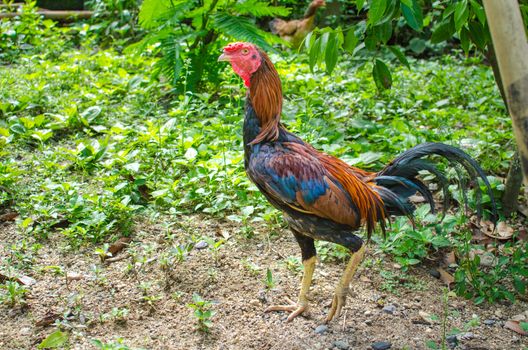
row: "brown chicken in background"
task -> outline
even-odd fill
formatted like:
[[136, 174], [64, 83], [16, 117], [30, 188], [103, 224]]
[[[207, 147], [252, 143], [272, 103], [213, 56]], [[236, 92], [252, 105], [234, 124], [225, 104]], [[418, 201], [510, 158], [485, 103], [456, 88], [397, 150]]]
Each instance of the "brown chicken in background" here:
[[314, 26], [315, 16], [318, 8], [326, 5], [324, 0], [313, 0], [310, 4], [305, 13], [303, 19], [286, 21], [282, 19], [277, 18], [270, 22], [270, 28], [273, 34], [279, 35], [284, 40], [291, 43], [293, 48], [298, 48], [308, 33], [313, 30]]

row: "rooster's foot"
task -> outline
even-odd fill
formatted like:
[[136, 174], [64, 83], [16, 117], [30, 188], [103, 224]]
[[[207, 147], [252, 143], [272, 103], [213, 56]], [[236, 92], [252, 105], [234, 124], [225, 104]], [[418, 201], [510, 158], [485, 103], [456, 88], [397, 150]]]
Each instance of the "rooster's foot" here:
[[300, 302], [296, 303], [291, 300], [288, 298], [286, 298], [289, 303], [290, 304], [284, 305], [274, 305], [270, 306], [265, 309], [265, 312], [278, 311], [287, 311], [291, 313], [288, 317], [286, 322], [290, 322], [295, 318], [300, 315], [308, 309], [308, 303], [306, 302]]

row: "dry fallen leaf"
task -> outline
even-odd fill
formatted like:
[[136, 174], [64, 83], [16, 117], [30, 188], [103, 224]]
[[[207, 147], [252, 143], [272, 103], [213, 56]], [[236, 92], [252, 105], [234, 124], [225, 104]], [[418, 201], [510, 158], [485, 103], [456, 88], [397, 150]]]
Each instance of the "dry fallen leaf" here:
[[423, 320], [423, 324], [431, 324], [438, 323], [438, 321], [434, 320], [432, 316], [428, 313], [423, 311], [419, 311], [419, 315], [422, 320]]
[[21, 284], [28, 286], [32, 285], [36, 283], [36, 280], [28, 276], [14, 277], [5, 275], [0, 273], [0, 283], [2, 283], [6, 281], [15, 281]]
[[44, 327], [53, 324], [57, 319], [61, 318], [61, 315], [56, 313], [52, 311], [48, 311], [44, 316], [35, 323], [35, 325], [39, 327]]
[[22, 276], [18, 278], [15, 280], [22, 284], [28, 286], [32, 285], [36, 283], [36, 280], [28, 276]]
[[520, 323], [519, 321], [509, 320], [504, 325], [504, 327], [513, 331], [524, 336], [528, 336], [528, 332], [524, 330], [523, 329], [520, 325]]
[[80, 280], [84, 278], [85, 277], [81, 274], [74, 272], [68, 272], [66, 275], [66, 279], [69, 281], [76, 280]]
[[442, 268], [439, 268], [437, 269], [440, 274], [440, 278], [449, 288], [451, 284], [455, 282], [455, 280], [453, 276]]
[[2, 222], [15, 221], [16, 217], [18, 217], [19, 214], [16, 212], [10, 212], [2, 215], [0, 215], [0, 222]]
[[448, 266], [455, 264], [456, 264], [456, 259], [454, 251], [450, 251], [444, 255], [444, 263]]
[[487, 229], [482, 231], [484, 234], [490, 237], [494, 238], [498, 240], [506, 240], [510, 239], [513, 235], [514, 231], [514, 229], [505, 222], [500, 222], [497, 226], [495, 230], [493, 230], [493, 224], [489, 225]]
[[364, 282], [368, 283], [372, 281], [366, 276], [362, 275], [361, 274], [360, 278], [359, 278], [361, 282]]
[[125, 248], [131, 242], [131, 238], [127, 237], [122, 237], [115, 242], [108, 248], [108, 252], [112, 254], [112, 256], [114, 256], [119, 252]]

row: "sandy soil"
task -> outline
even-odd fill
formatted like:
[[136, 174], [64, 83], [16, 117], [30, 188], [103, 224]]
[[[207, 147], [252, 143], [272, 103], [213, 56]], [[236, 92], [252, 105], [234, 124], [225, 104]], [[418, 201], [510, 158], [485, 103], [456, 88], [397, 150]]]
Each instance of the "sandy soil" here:
[[[296, 299], [301, 275], [288, 269], [284, 261], [291, 256], [299, 256], [299, 249], [289, 231], [281, 230], [270, 238], [266, 227], [257, 227], [255, 236], [249, 240], [242, 236], [238, 225], [196, 216], [170, 228], [154, 223], [143, 222], [136, 225], [132, 245], [117, 255], [125, 258], [111, 263], [102, 263], [93, 245], [72, 251], [58, 232], [51, 237], [36, 254], [26, 253], [33, 263], [29, 271], [11, 271], [31, 276], [37, 282], [29, 288], [26, 306], [0, 306], [0, 349], [33, 349], [59, 326], [69, 332], [69, 349], [97, 349], [90, 341], [96, 338], [104, 342], [113, 342], [120, 337], [129, 348], [163, 349], [370, 349], [373, 342], [389, 341], [393, 349], [427, 349], [426, 340], [441, 341], [442, 323], [423, 321], [423, 312], [441, 317], [446, 309], [442, 301], [444, 285], [429, 274], [427, 267], [418, 267], [409, 274], [415, 277], [406, 287], [397, 285], [402, 281], [394, 281], [398, 295], [381, 288], [387, 281], [379, 271], [399, 273], [392, 262], [380, 255], [374, 256], [371, 249], [353, 285], [344, 313], [321, 334], [314, 332], [326, 315], [335, 285], [344, 267], [342, 262], [318, 262], [311, 293], [312, 307], [308, 315], [286, 324], [286, 313], [263, 313], [267, 305], [284, 302], [286, 296]], [[450, 297], [448, 305], [447, 331], [458, 327], [462, 332], [456, 349], [528, 349], [528, 337], [523, 337], [503, 327], [505, 321], [528, 310], [528, 303], [519, 302], [514, 305], [491, 305], [478, 306], [457, 297]], [[163, 255], [187, 240], [200, 241], [203, 237], [228, 238], [218, 251], [216, 259], [210, 249], [192, 249], [185, 261], [173, 264], [169, 270], [163, 269]], [[196, 319], [188, 305], [194, 292], [213, 303], [212, 308], [216, 313], [209, 333], [196, 331]], [[8, 253], [9, 245], [23, 240], [13, 224], [0, 224], [0, 257], [3, 271], [12, 257]], [[264, 282], [267, 268], [271, 269], [276, 287], [269, 290]], [[111, 317], [112, 308], [127, 308], [128, 315]], [[46, 317], [55, 323], [44, 325]], [[384, 311], [384, 307], [394, 310], [392, 314]], [[470, 326], [472, 318], [479, 318]]]

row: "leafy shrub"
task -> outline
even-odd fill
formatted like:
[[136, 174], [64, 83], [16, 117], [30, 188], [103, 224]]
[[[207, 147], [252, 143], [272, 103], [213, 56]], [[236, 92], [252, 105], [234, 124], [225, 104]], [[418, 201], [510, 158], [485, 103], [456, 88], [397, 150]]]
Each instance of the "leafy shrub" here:
[[161, 55], [161, 59], [155, 64], [154, 76], [164, 75], [178, 91], [194, 91], [203, 87], [205, 82], [218, 83], [218, 73], [225, 66], [217, 63], [221, 47], [229, 40], [250, 41], [267, 50], [271, 49], [270, 43], [276, 43], [281, 42], [278, 38], [257, 28], [253, 19], [265, 16], [286, 16], [289, 12], [285, 7], [272, 7], [267, 1], [253, 0], [238, 1], [230, 0], [180, 1], [158, 0], [144, 0], [139, 15], [140, 24], [149, 32], [134, 48], [140, 51], [151, 50], [156, 54]]
[[[0, 63], [9, 63], [14, 61], [23, 54], [30, 54], [44, 52], [51, 54], [56, 55], [59, 50], [64, 49], [64, 43], [61, 39], [61, 31], [55, 27], [55, 22], [48, 19], [44, 20], [36, 11], [36, 1], [27, 1], [20, 9], [20, 15], [11, 19], [0, 19]], [[17, 9], [14, 6], [11, 10]]]

